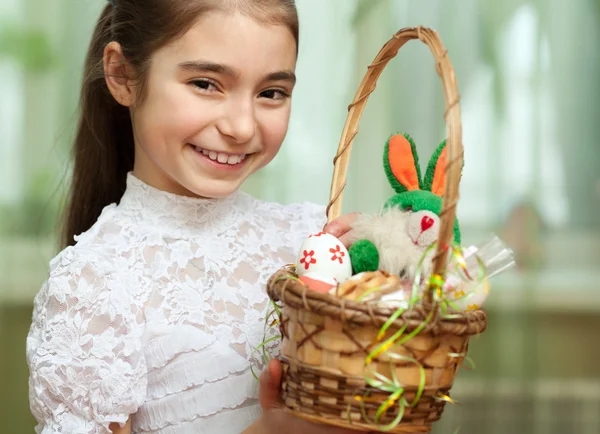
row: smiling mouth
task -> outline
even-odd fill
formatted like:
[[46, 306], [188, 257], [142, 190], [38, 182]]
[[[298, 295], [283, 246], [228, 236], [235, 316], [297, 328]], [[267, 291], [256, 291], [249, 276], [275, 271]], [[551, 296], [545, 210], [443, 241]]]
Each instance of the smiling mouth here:
[[234, 165], [240, 164], [246, 158], [247, 154], [233, 154], [213, 151], [204, 149], [194, 145], [190, 145], [195, 149], [195, 151], [202, 154], [211, 160], [217, 162], [221, 164]]
[[409, 235], [410, 238], [414, 245], [418, 247], [422, 247], [419, 241], [420, 241], [420, 239], [423, 234], [422, 232], [416, 239], [416, 240], [412, 238], [413, 237]]

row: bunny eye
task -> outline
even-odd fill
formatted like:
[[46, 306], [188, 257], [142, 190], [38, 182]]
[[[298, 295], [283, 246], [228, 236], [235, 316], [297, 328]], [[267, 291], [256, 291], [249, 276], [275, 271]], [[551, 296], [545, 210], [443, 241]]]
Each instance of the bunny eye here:
[[404, 211], [412, 212], [413, 211], [413, 207], [411, 206], [407, 206], [409, 207], [404, 208]]
[[399, 277], [402, 278], [404, 278], [407, 274], [407, 268], [403, 268], [399, 273]]

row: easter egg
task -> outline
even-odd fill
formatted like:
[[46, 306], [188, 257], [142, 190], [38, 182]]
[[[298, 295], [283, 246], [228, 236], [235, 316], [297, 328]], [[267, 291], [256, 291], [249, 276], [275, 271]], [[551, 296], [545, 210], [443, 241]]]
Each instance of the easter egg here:
[[483, 281], [462, 281], [456, 285], [445, 289], [448, 301], [449, 301], [453, 304], [449, 306], [449, 310], [455, 312], [462, 312], [478, 310], [482, 307], [488, 296], [490, 291], [490, 288], [488, 279], [484, 279]]
[[337, 284], [336, 280], [332, 277], [322, 276], [316, 273], [308, 273], [300, 276], [299, 279], [301, 281], [310, 289], [318, 292], [327, 293], [331, 291], [335, 291]]
[[323, 232], [309, 235], [302, 244], [298, 253], [296, 265], [297, 272], [299, 277], [309, 274], [320, 276], [322, 278], [331, 278], [335, 279], [336, 283], [340, 283], [349, 278], [352, 274], [352, 267], [348, 251], [339, 239], [330, 234]]

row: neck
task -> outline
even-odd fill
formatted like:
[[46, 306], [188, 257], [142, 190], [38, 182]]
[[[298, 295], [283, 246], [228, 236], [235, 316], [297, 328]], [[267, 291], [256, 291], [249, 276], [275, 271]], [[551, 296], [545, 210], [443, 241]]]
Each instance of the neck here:
[[127, 188], [119, 205], [122, 211], [131, 217], [138, 226], [151, 227], [155, 230], [176, 237], [187, 237], [201, 234], [208, 230], [214, 232], [235, 224], [244, 208], [244, 195], [237, 192], [225, 198], [207, 198], [193, 197], [162, 190], [148, 184], [137, 178], [134, 174], [130, 173], [127, 179]]

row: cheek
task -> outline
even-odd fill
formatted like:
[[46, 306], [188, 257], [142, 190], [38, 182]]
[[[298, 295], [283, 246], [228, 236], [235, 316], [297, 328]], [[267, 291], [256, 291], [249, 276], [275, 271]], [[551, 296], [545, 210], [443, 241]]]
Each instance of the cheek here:
[[186, 139], [197, 133], [199, 129], [210, 121], [202, 117], [211, 112], [198, 107], [198, 100], [183, 86], [176, 86], [166, 86], [156, 91], [150, 92], [137, 117], [139, 143], [143, 146], [159, 147], [186, 143]]
[[288, 107], [267, 112], [258, 118], [258, 124], [261, 134], [266, 152], [276, 154], [286, 136], [288, 129], [290, 113], [290, 109]]

